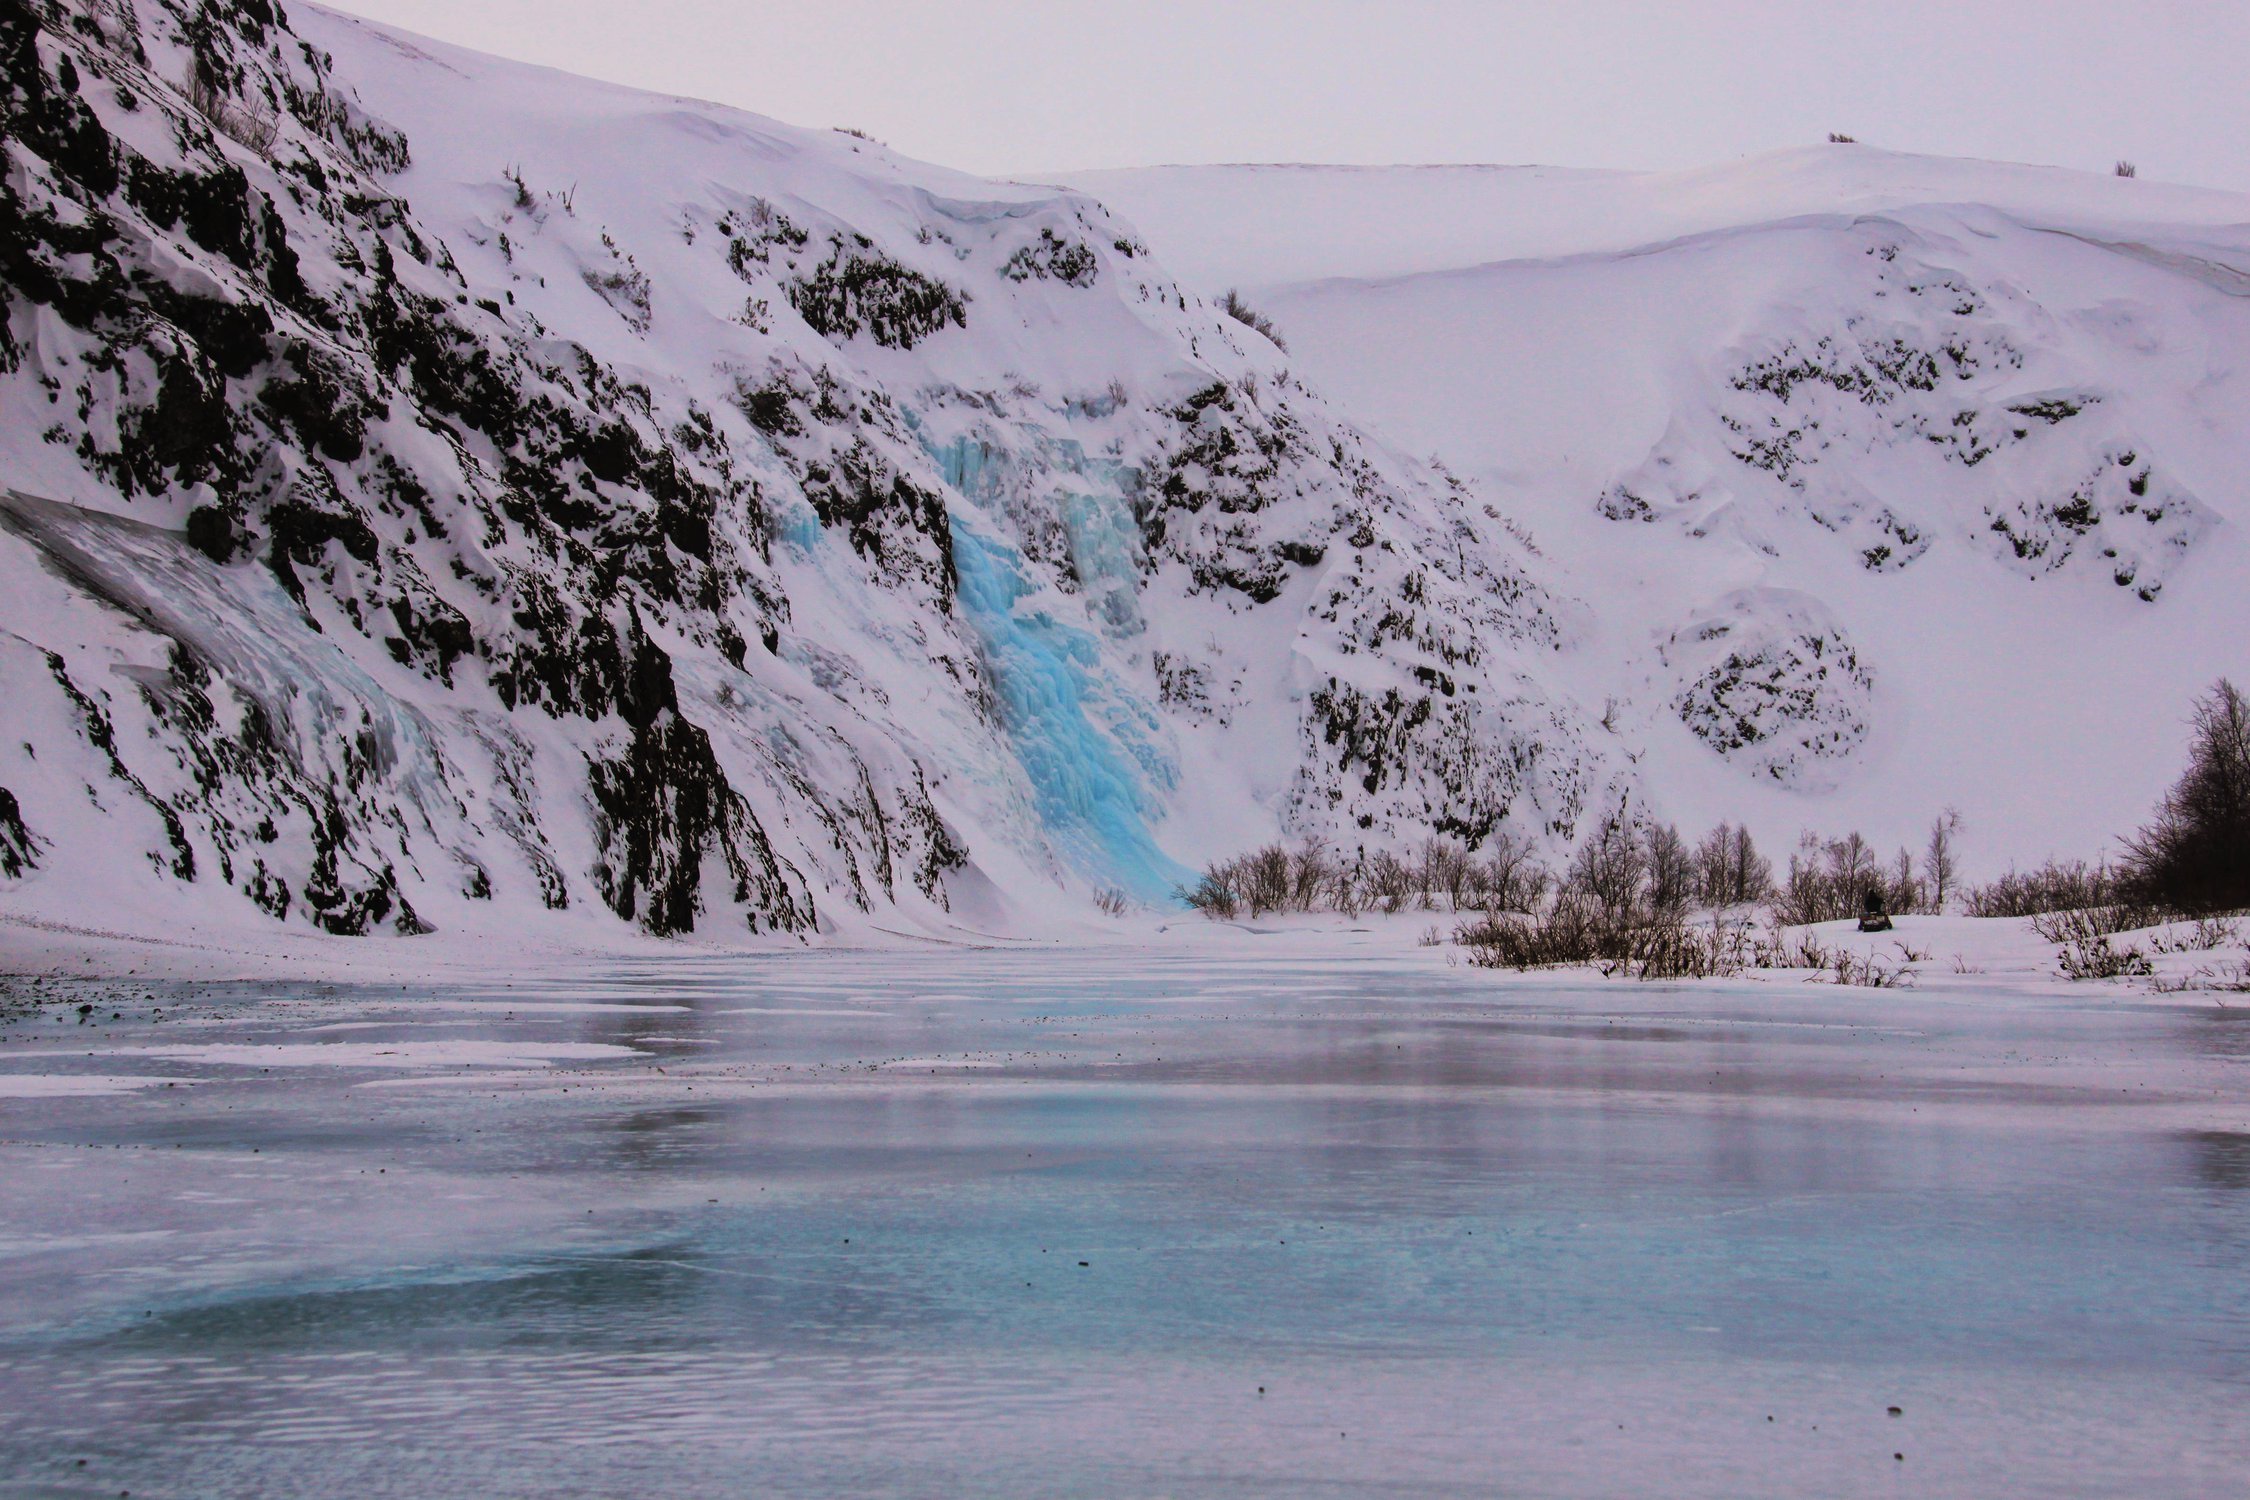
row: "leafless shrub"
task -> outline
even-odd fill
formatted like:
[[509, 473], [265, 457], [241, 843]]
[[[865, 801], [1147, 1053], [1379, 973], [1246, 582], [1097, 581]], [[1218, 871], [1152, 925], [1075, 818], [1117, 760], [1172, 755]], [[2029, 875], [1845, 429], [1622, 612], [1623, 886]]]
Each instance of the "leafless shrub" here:
[[2112, 935], [2147, 925], [2148, 912], [2118, 905], [2040, 914], [2032, 922], [2040, 937], [2058, 945], [2057, 966], [2068, 979], [2084, 980], [2153, 975], [2153, 967], [2145, 954], [2136, 946], [2116, 947], [2111, 942]]
[[1848, 951], [1837, 952], [1830, 970], [1831, 982], [1840, 985], [1874, 988], [1902, 988], [1911, 986], [1915, 971], [1907, 967], [1889, 965], [1875, 955], [1856, 955]]
[[1837, 132], [1829, 132], [1827, 139], [1830, 144], [1856, 144], [1856, 137], [1849, 134]]
[[2118, 894], [2116, 877], [2106, 865], [2090, 865], [2083, 861], [2051, 861], [2046, 865], [2027, 872], [2010, 871], [1987, 885], [1969, 887], [1965, 895], [1970, 914], [1980, 917], [2022, 917], [2115, 904]]
[[1776, 912], [1786, 925], [1808, 925], [1841, 919], [1859, 914], [1869, 894], [1885, 895], [1888, 879], [1878, 870], [1872, 846], [1857, 831], [1827, 842], [1808, 830], [1791, 856], [1787, 874], [1775, 901]]
[[2065, 976], [2074, 980], [2106, 979], [2133, 976], [2151, 976], [2154, 971], [2149, 959], [2136, 947], [2114, 948], [2107, 937], [2097, 937], [2086, 943], [2064, 948], [2058, 952], [2058, 967]]
[[1792, 935], [1778, 917], [1770, 918], [1766, 932], [1752, 943], [1751, 966], [1761, 969], [1798, 969], [1827, 970], [1833, 963], [1837, 954], [1820, 943], [1816, 934], [1808, 930]]
[[1366, 890], [1372, 903], [1388, 914], [1396, 914], [1416, 895], [1416, 878], [1405, 862], [1388, 850], [1379, 850], [1366, 861]]
[[1094, 903], [1096, 909], [1104, 915], [1114, 919], [1123, 917], [1129, 909], [1129, 900], [1121, 889], [1112, 887], [1102, 889], [1095, 894]]
[[1420, 851], [1417, 878], [1418, 889], [1425, 909], [1433, 907], [1441, 897], [1452, 910], [1459, 911], [1468, 904], [1475, 873], [1475, 865], [1467, 850], [1452, 841], [1432, 836], [1425, 841]]
[[1282, 845], [1274, 843], [1245, 856], [1238, 862], [1237, 886], [1250, 915], [1255, 917], [1286, 909], [1290, 902], [1292, 865], [1288, 850]]
[[2114, 165], [2114, 175], [2120, 178], [2132, 179], [2137, 177], [2137, 166], [2132, 161], [2125, 159], [2119, 159]]
[[1218, 305], [1223, 312], [1262, 335], [1285, 353], [1289, 347], [1271, 320], [1248, 305], [1240, 296], [1237, 290], [1230, 288], [1222, 296]]
[[1901, 945], [1902, 961], [1893, 965], [1875, 954], [1858, 954], [1845, 947], [1828, 947], [1811, 930], [1792, 933], [1776, 920], [1764, 934], [1749, 940], [1749, 967], [1767, 970], [1807, 970], [1836, 984], [1875, 988], [1896, 988], [1910, 985], [1916, 973], [1912, 965], [1928, 957]]
[[191, 106], [219, 131], [262, 156], [269, 155], [279, 133], [279, 114], [269, 107], [251, 105], [231, 98], [209, 70], [199, 65], [192, 72], [182, 91]]
[[2169, 920], [2168, 914], [2160, 910], [2129, 903], [2105, 903], [2078, 908], [2038, 913], [2031, 917], [2032, 929], [2047, 942], [2058, 944], [2071, 943], [2154, 927]]
[[1518, 969], [1622, 961], [1628, 950], [1623, 930], [1603, 920], [1599, 903], [1580, 888], [1565, 887], [1544, 912], [1536, 914], [1493, 913], [1459, 929], [1455, 939], [1467, 949], [1473, 966]]
[[1657, 981], [1718, 977], [1740, 973], [1748, 964], [1753, 946], [1745, 923], [1714, 917], [1706, 924], [1685, 922], [1676, 914], [1652, 915], [1645, 920], [1613, 921], [1593, 896], [1566, 886], [1542, 914], [1494, 913], [1457, 931], [1455, 939], [1469, 950], [1469, 960], [1474, 966], [1523, 970], [1568, 965], [1594, 965], [1607, 975]]
[[1707, 924], [1664, 923], [1650, 929], [1644, 937], [1637, 977], [1645, 980], [1682, 980], [1734, 976], [1749, 965], [1753, 944], [1747, 923], [1713, 915]]
[[2250, 993], [2250, 962], [2237, 962], [2219, 966], [2200, 966], [2189, 974], [2153, 979], [2149, 989], [2156, 993], [2180, 993], [2201, 991], [2235, 993]]
[[1550, 874], [1537, 858], [1530, 843], [1509, 830], [1502, 829], [1490, 839], [1481, 866], [1476, 872], [1478, 898], [1487, 911], [1527, 911], [1538, 902], [1551, 882]]
[[1210, 864], [1196, 882], [1177, 891], [1176, 896], [1187, 906], [1214, 921], [1234, 920], [1239, 913], [1243, 899], [1234, 884], [1233, 862]]
[[1311, 912], [1328, 900], [1334, 889], [1338, 873], [1336, 865], [1323, 845], [1316, 841], [1302, 846], [1291, 858], [1289, 902], [1292, 909], [1301, 912]]
[[2160, 954], [2174, 954], [2215, 950], [2239, 939], [2242, 933], [2234, 920], [2215, 917], [2201, 917], [2188, 924], [2185, 931], [2161, 931], [2152, 935], [2149, 944], [2151, 951]]

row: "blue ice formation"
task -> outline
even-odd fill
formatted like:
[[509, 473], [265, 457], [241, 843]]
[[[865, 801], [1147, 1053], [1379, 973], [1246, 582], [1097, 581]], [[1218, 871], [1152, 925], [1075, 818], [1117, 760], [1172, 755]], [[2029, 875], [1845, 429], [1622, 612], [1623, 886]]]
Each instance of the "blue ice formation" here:
[[[1054, 490], [1054, 500], [1068, 546], [1073, 573], [1104, 631], [1114, 638], [1134, 637], [1146, 628], [1139, 611], [1140, 566], [1138, 528], [1125, 492], [1126, 466], [1113, 459], [1089, 457], [1079, 441], [1028, 432], [1022, 436], [1034, 448], [1038, 463], [1045, 471], [1072, 476], [1082, 488]], [[926, 449], [938, 463], [947, 483], [985, 513], [1009, 513], [1009, 480], [1023, 471], [1013, 452], [976, 437], [957, 437], [941, 445], [924, 438]]]
[[[1149, 781], [1168, 786], [1175, 771], [1152, 742], [1157, 724], [1140, 706], [1120, 699], [1104, 681], [1095, 637], [1058, 622], [1046, 611], [1019, 611], [1018, 603], [1035, 592], [1016, 550], [966, 527], [957, 517], [950, 528], [960, 608], [981, 647], [995, 694], [998, 716], [1032, 789], [1036, 809], [1050, 837], [1069, 860], [1090, 878], [1111, 884], [1142, 900], [1163, 901], [1193, 877], [1160, 850], [1149, 833]], [[1105, 710], [1106, 730], [1088, 710]]]
[[804, 556], [812, 556], [821, 538], [822, 526], [817, 513], [810, 505], [800, 501], [789, 501], [779, 507], [773, 521], [775, 536]]

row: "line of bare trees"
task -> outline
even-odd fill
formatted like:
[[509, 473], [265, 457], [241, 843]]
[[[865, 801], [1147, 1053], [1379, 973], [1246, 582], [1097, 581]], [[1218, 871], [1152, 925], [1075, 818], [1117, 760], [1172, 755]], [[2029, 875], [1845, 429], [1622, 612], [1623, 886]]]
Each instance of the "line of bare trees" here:
[[1723, 822], [1691, 845], [1675, 825], [1611, 818], [1584, 839], [1559, 873], [1542, 862], [1528, 840], [1504, 830], [1477, 852], [1435, 836], [1404, 855], [1386, 849], [1341, 854], [1318, 842], [1294, 846], [1277, 843], [1209, 866], [1180, 896], [1192, 907], [1215, 919], [1322, 910], [1342, 912], [1425, 910], [1530, 912], [1563, 895], [1582, 897], [1611, 918], [1768, 904], [1793, 925], [1855, 915], [1872, 892], [1893, 912], [1939, 910], [1958, 888], [1959, 815], [1949, 810], [1934, 821], [1920, 858], [1902, 848], [1886, 862], [1859, 832], [1832, 839], [1803, 834], [1780, 879], [1747, 828]]
[[1805, 832], [1779, 873], [1745, 828], [1723, 822], [1691, 845], [1674, 825], [1614, 816], [1585, 836], [1560, 872], [1545, 866], [1530, 841], [1505, 830], [1476, 852], [1434, 836], [1406, 855], [1384, 850], [1339, 853], [1321, 844], [1273, 845], [1209, 866], [1181, 898], [1214, 920], [1285, 912], [1442, 910], [1483, 913], [1491, 929], [1507, 914], [1534, 921], [1569, 949], [1618, 947], [1626, 934], [1672, 929], [1685, 912], [1763, 906], [1781, 925], [1803, 926], [1852, 917], [1873, 900], [1893, 914], [1942, 912], [1957, 907], [1977, 916], [2018, 917], [2115, 907], [2150, 914], [2201, 914], [2250, 908], [2250, 700], [2223, 678], [2194, 706], [2188, 766], [2144, 828], [2128, 838], [2117, 866], [2060, 860], [1973, 886], [1960, 880], [1961, 815], [1950, 807], [1933, 819], [1919, 853], [1902, 846], [1887, 858], [1856, 830], [1836, 838]]
[[1340, 853], [1317, 841], [1294, 846], [1277, 843], [1207, 866], [1200, 879], [1178, 893], [1189, 906], [1216, 920], [1321, 910], [1356, 915], [1364, 911], [1526, 909], [1538, 903], [1553, 881], [1527, 840], [1503, 829], [1475, 856], [1456, 841], [1433, 837], [1405, 855], [1386, 849]]

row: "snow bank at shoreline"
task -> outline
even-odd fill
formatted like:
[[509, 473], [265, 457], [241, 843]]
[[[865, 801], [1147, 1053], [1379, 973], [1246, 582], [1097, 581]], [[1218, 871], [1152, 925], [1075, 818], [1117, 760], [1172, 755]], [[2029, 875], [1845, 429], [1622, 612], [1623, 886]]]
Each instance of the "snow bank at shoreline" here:
[[[991, 932], [960, 926], [947, 933], [910, 933], [868, 923], [823, 939], [657, 939], [611, 929], [530, 924], [510, 939], [471, 933], [336, 939], [285, 929], [210, 928], [163, 933], [95, 928], [0, 914], [0, 977], [175, 982], [272, 981], [346, 985], [400, 983], [438, 985], [510, 978], [565, 982], [573, 977], [868, 952], [959, 952], [1014, 950], [1082, 955], [1107, 951], [1170, 958], [1265, 958], [1292, 964], [1453, 968], [1480, 974], [1498, 991], [1594, 984], [1615, 989], [1621, 1002], [1685, 985], [1707, 988], [1835, 987], [1831, 972], [1801, 968], [1754, 969], [1715, 979], [1645, 982], [1584, 967], [1474, 970], [1456, 932], [1474, 913], [1410, 910], [1398, 913], [1282, 915], [1227, 923], [1173, 913], [1059, 921], [1043, 932]], [[2250, 961], [2250, 923], [2209, 950], [2189, 946], [2190, 923], [2176, 923], [2115, 939], [2148, 952], [2153, 976], [2074, 982], [2059, 971], [2057, 950], [2026, 919], [1920, 915], [1901, 917], [1890, 934], [1861, 934], [1851, 920], [1784, 930], [1814, 938], [1820, 948], [1904, 972], [1902, 987], [1927, 995], [2065, 995], [2094, 1003], [2155, 1003], [2226, 1009], [2239, 994], [2219, 984]]]

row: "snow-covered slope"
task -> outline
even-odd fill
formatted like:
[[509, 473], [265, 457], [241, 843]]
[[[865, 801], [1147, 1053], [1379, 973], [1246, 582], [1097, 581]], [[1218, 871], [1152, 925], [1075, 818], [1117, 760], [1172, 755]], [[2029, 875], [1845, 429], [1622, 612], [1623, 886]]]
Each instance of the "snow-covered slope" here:
[[269, 0], [1, 0], [0, 693], [0, 909], [110, 928], [281, 921], [335, 932], [563, 928], [775, 934], [1029, 920], [1106, 888], [1161, 901], [1189, 863], [1281, 830], [1353, 844], [1518, 827], [1558, 841], [1634, 785], [1618, 746], [1567, 687], [1587, 622], [1488, 496], [1368, 438], [1299, 378], [1283, 353], [1175, 284], [1138, 233], [1082, 194], [986, 182], [900, 159], [874, 143], [503, 63]]
[[2186, 704], [2218, 674], [2250, 675], [2250, 197], [2139, 181], [1825, 145], [1690, 174], [1587, 173], [1540, 168], [1174, 168], [1073, 177], [1138, 224], [1200, 290], [1239, 286], [1288, 343], [1298, 371], [1405, 448], [1437, 455], [1521, 519], [1594, 618], [1571, 669], [1586, 701], [1612, 700], [1653, 804], [1686, 823], [1746, 818], [1765, 836], [1859, 825], [1884, 841], [1912, 840], [1938, 806], [1959, 804], [1979, 866], [2097, 849], [2139, 821], [2178, 763]]

